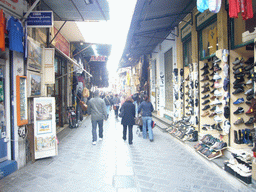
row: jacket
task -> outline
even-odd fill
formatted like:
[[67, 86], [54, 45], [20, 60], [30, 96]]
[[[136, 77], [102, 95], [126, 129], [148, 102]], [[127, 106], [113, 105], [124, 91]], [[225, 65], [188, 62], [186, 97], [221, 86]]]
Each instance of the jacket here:
[[122, 117], [121, 124], [124, 125], [134, 125], [135, 123], [135, 106], [131, 101], [128, 101], [124, 102], [120, 110], [122, 113], [122, 111], [124, 112], [124, 116]]
[[152, 114], [152, 113], [154, 109], [152, 104], [153, 103], [144, 101], [139, 105], [138, 112], [139, 114], [142, 110], [142, 116], [150, 116], [151, 118]]
[[118, 106], [120, 103], [120, 98], [118, 97], [114, 97], [112, 101], [113, 101], [113, 105], [114, 105]]
[[88, 103], [88, 114], [91, 115], [91, 120], [93, 121], [102, 120], [107, 118], [107, 114], [106, 105], [104, 101], [104, 100], [99, 97], [95, 97], [95, 98], [90, 99]]

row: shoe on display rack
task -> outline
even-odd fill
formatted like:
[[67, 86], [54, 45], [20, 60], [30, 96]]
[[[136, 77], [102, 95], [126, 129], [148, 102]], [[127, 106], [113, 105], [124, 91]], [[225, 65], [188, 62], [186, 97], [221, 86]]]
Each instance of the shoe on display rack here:
[[208, 82], [204, 83], [204, 85], [200, 88], [204, 88], [208, 86], [209, 86], [209, 82]]
[[239, 104], [244, 103], [244, 98], [239, 98], [234, 102], [232, 103], [236, 105]]
[[248, 90], [243, 94], [248, 95], [252, 95], [254, 93], [254, 89], [252, 88]]
[[204, 111], [210, 108], [210, 105], [206, 105], [202, 110]]
[[202, 67], [200, 70], [204, 70], [209, 68], [209, 67], [208, 63], [204, 63], [203, 69]]
[[215, 82], [214, 84], [214, 88], [218, 89], [223, 87], [223, 85], [218, 82]]
[[253, 118], [255, 117], [250, 117], [248, 121], [244, 123], [246, 124], [244, 125], [252, 125], [253, 124], [255, 119]]
[[235, 85], [236, 85], [245, 81], [244, 78], [244, 77], [239, 78], [241, 79], [237, 79], [232, 83]]
[[207, 94], [203, 96], [202, 99], [205, 99], [209, 97], [211, 95]]
[[221, 118], [222, 117], [216, 116], [214, 117], [214, 121], [219, 122], [219, 123], [223, 121], [223, 119]]
[[209, 117], [213, 117], [218, 114], [215, 112], [211, 113], [209, 116]]
[[213, 96], [209, 98], [212, 100], [213, 100], [217, 97], [213, 95]]
[[243, 58], [236, 58], [234, 62], [232, 62], [233, 65], [237, 65], [243, 62], [244, 61]]
[[201, 116], [201, 117], [205, 117], [209, 115], [209, 111], [205, 111]]
[[221, 59], [220, 59], [216, 56], [214, 56], [212, 61], [214, 62], [212, 63], [217, 63], [221, 61]]
[[215, 88], [209, 93], [213, 94], [217, 89]]
[[244, 123], [244, 119], [243, 118], [239, 118], [232, 124], [237, 125]]
[[246, 85], [244, 84], [237, 84], [233, 86], [234, 89], [238, 89], [239, 88], [243, 89]]
[[243, 63], [241, 63], [235, 66], [234, 65], [232, 69], [234, 70], [232, 71], [237, 71], [235, 70], [242, 68], [240, 69], [244, 69], [244, 67]]
[[208, 100], [206, 100], [201, 104], [204, 105], [205, 105], [210, 102], [209, 98]]
[[254, 95], [250, 95], [245, 98], [249, 101], [253, 99], [254, 97]]
[[252, 79], [249, 79], [246, 83], [246, 85], [251, 85], [252, 83]]
[[252, 114], [254, 114], [254, 109], [251, 105], [250, 107], [246, 113], [247, 115]]
[[211, 105], [222, 105], [222, 103], [223, 102], [219, 101], [216, 97], [214, 101], [209, 104]]
[[234, 95], [244, 92], [244, 89], [243, 88], [239, 88], [235, 90], [232, 94]]
[[224, 121], [223, 131], [227, 134], [228, 134], [231, 126], [229, 121], [227, 120]]
[[238, 107], [238, 109], [237, 110], [232, 113], [234, 114], [240, 114], [244, 113], [244, 109], [242, 107]]
[[215, 113], [218, 114], [222, 114], [224, 112], [217, 106], [216, 105]]
[[235, 77], [233, 78], [238, 79], [244, 77], [246, 75], [244, 73], [240, 73], [233, 76]]
[[213, 75], [213, 80], [221, 80], [222, 79], [220, 75], [216, 72], [214, 76]]
[[213, 73], [209, 74], [209, 76], [214, 76], [215, 72], [211, 72]]
[[209, 87], [205, 87], [201, 93], [205, 93], [211, 90], [210, 89]]
[[211, 111], [215, 111], [216, 110], [216, 106], [214, 106], [209, 110]]
[[206, 68], [206, 70], [204, 70], [203, 74], [200, 76], [204, 76], [210, 73], [209, 72]]
[[254, 57], [250, 57], [247, 61], [243, 62], [246, 64], [250, 64], [249, 65], [254, 63]]
[[204, 76], [204, 78], [200, 81], [203, 82], [207, 80], [209, 80], [209, 76], [208, 75]]
[[214, 96], [219, 97], [221, 97], [223, 93], [217, 90], [214, 91]]

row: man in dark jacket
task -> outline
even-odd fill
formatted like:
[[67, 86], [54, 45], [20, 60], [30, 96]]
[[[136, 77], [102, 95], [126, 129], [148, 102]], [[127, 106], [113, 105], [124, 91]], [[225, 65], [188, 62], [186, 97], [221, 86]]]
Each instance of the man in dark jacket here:
[[135, 105], [133, 103], [132, 97], [128, 96], [125, 101], [121, 107], [120, 112], [121, 115], [122, 113], [122, 118], [121, 123], [123, 126], [123, 139], [125, 142], [127, 135], [127, 127], [128, 125], [129, 133], [129, 143], [130, 145], [133, 144], [133, 134], [132, 130], [133, 126], [135, 123]]
[[99, 97], [99, 92], [97, 89], [94, 93], [94, 98], [90, 99], [88, 103], [88, 114], [91, 115], [92, 129], [92, 135], [93, 137], [92, 144], [95, 145], [97, 140], [97, 133], [96, 135], [97, 123], [99, 127], [99, 140], [102, 140], [103, 138], [103, 122], [104, 118], [106, 121], [107, 117], [107, 113], [106, 106], [104, 100]]

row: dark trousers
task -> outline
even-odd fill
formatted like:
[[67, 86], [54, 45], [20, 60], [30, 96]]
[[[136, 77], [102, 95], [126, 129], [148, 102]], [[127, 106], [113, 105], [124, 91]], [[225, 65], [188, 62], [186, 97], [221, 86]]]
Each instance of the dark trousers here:
[[99, 127], [99, 138], [103, 138], [103, 120], [92, 120], [92, 130], [93, 142], [96, 141], [97, 141], [97, 133], [96, 128], [97, 130], [97, 123]]
[[115, 112], [115, 116], [118, 117], [119, 106], [116, 106]]
[[127, 125], [123, 125], [123, 139], [126, 140], [127, 136], [127, 126], [128, 126], [129, 132], [128, 136], [129, 138], [129, 144], [132, 144], [133, 138], [133, 130], [132, 132], [133, 125]]

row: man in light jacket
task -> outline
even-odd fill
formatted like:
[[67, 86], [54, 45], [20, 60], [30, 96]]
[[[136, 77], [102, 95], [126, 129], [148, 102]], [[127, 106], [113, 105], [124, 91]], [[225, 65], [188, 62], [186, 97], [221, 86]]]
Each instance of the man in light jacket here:
[[97, 125], [98, 123], [99, 129], [99, 140], [102, 140], [103, 138], [103, 122], [104, 118], [106, 121], [107, 117], [107, 114], [106, 105], [103, 99], [100, 98], [98, 89], [94, 93], [94, 98], [90, 99], [88, 103], [88, 114], [91, 115], [92, 129], [92, 144], [95, 145], [96, 145], [97, 141], [97, 132], [96, 134]]

